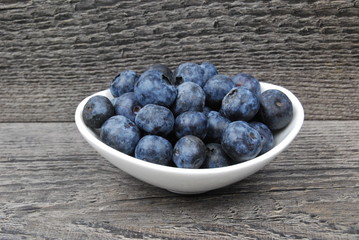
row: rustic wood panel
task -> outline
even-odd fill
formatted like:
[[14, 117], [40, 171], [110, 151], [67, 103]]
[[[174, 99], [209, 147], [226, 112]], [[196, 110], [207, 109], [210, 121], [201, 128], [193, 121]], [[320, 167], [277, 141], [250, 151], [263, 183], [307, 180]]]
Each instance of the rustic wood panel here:
[[78, 102], [91, 93], [107, 88], [109, 82], [120, 70], [131, 69], [141, 72], [149, 65], [156, 62], [168, 63], [172, 68], [185, 61], [211, 61], [216, 64], [221, 72], [231, 75], [240, 72], [250, 72], [261, 80], [285, 86], [297, 94], [304, 105], [307, 119], [350, 119], [359, 119], [359, 80], [358, 76], [359, 56], [359, 1], [334, 1], [319, 0], [301, 1], [257, 1], [167, 0], [162, 1], [130, 0], [126, 1], [102, 0], [78, 1], [2, 0], [0, 6], [0, 95], [1, 109], [0, 122], [73, 121], [74, 110]]
[[194, 196], [180, 196], [141, 182], [124, 173], [111, 165], [88, 146], [77, 131], [74, 123], [0, 123], [0, 239], [128, 239], [132, 238], [147, 239], [285, 239], [359, 239], [359, 198], [358, 194], [359, 178], [359, 121], [306, 121], [300, 134], [286, 151], [261, 171], [242, 181], [225, 188]]

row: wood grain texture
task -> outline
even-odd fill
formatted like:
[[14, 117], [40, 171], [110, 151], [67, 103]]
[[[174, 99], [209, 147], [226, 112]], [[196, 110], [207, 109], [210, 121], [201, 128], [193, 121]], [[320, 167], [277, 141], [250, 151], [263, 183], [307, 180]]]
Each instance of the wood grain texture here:
[[0, 239], [144, 239], [342, 239], [358, 239], [359, 235], [359, 190], [359, 121], [306, 121], [300, 134], [289, 148], [261, 171], [242, 181], [227, 187], [200, 195], [192, 196], [177, 195], [141, 182], [114, 167], [90, 148], [77, 131], [74, 123], [0, 123]]
[[173, 68], [182, 62], [191, 61], [196, 62], [211, 61], [217, 65], [221, 73], [233, 75], [239, 72], [248, 72], [254, 74], [260, 80], [282, 85], [295, 93], [303, 103], [307, 119], [357, 120], [359, 115], [359, 80], [358, 76], [359, 56], [359, 1], [334, 1], [319, 0], [301, 1], [265, 1], [259, 0], [253, 1], [171, 0], [157, 1], [135, 0], [128, 1], [100, 0], [78, 1], [2, 0], [0, 6], [0, 95], [1, 109], [0, 122], [73, 121], [74, 110], [79, 101], [88, 95], [108, 87], [109, 83], [118, 72], [127, 69], [132, 69], [141, 72], [149, 65], [158, 62], [167, 63]]

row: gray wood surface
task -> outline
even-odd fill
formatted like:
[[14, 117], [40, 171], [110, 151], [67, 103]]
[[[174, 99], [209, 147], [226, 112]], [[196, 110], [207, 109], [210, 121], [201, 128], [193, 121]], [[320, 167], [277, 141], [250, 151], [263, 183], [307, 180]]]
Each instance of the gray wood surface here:
[[261, 80], [281, 85], [293, 91], [303, 103], [307, 120], [349, 120], [358, 119], [359, 111], [359, 81], [358, 77], [359, 55], [359, 2], [342, 0], [336, 1], [317, 0], [299, 1], [294, 0], [286, 1], [214, 1], [168, 0], [160, 1], [132, 0], [124, 1], [106, 0], [72, 1], [12, 0], [1, 0], [0, 5], [0, 122], [48, 122], [73, 121], [75, 107], [85, 96], [108, 87], [109, 83], [118, 72], [127, 69], [133, 69], [141, 73], [148, 65], [159, 62], [168, 64], [173, 68], [182, 62], [191, 61], [195, 62], [210, 61], [216, 64], [221, 72], [232, 76], [239, 72], [249, 72]]
[[263, 169], [246, 179], [227, 187], [200, 195], [192, 196], [177, 195], [141, 182], [116, 168], [96, 153], [81, 137], [73, 123], [0, 123], [0, 239], [129, 239], [133, 238], [146, 239], [340, 239], [358, 239], [359, 235], [359, 190], [359, 121], [306, 121], [301, 132], [288, 149]]

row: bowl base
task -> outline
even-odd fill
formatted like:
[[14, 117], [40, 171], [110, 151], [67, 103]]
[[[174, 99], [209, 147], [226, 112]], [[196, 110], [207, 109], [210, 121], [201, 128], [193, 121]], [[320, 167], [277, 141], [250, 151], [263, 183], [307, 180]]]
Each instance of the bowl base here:
[[168, 191], [176, 194], [185, 195], [196, 195], [201, 194], [207, 192], [207, 191], [190, 192], [176, 191], [176, 190], [166, 189]]

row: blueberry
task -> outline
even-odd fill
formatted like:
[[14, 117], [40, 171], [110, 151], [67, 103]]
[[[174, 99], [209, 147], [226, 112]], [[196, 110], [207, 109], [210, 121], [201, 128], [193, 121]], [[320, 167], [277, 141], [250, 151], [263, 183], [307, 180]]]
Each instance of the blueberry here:
[[205, 159], [206, 153], [206, 149], [205, 145], [202, 141], [202, 140], [195, 136], [189, 135], [187, 135], [178, 140], [174, 147], [172, 159], [176, 166], [180, 168], [200, 168], [203, 163]]
[[256, 78], [249, 74], [244, 73], [238, 74], [233, 77], [232, 76], [232, 81], [235, 83], [236, 87], [240, 87], [242, 86], [247, 88], [256, 94], [256, 95], [258, 98], [261, 93], [260, 84], [258, 80]]
[[212, 111], [213, 111], [211, 108], [205, 105], [202, 112], [207, 116], [208, 116], [208, 114]]
[[173, 106], [173, 111], [175, 115], [178, 115], [183, 112], [188, 111], [203, 111], [203, 110], [205, 103], [205, 94], [203, 90], [198, 84], [191, 82], [184, 82], [177, 87], [177, 97]]
[[119, 97], [112, 99], [112, 103], [115, 109], [116, 116], [117, 115], [122, 115], [128, 118], [132, 121], [135, 121], [135, 117], [140, 109], [142, 108], [141, 104], [138, 102], [135, 96], [134, 92], [129, 92], [124, 94]]
[[232, 80], [228, 76], [219, 74], [220, 75], [216, 75], [208, 80], [205, 84], [203, 88], [204, 91], [206, 95], [206, 105], [207, 105], [215, 109], [219, 109], [221, 105], [222, 100], [227, 93], [233, 88], [235, 87], [235, 85]]
[[106, 144], [126, 154], [131, 155], [133, 154], [135, 148], [137, 143], [141, 137], [141, 133], [138, 127], [132, 121], [125, 117], [121, 115], [117, 115], [108, 119], [102, 126], [100, 132], [100, 139]]
[[224, 151], [230, 156], [232, 160], [238, 163], [251, 159], [255, 157], [261, 152], [262, 146], [261, 135], [253, 128], [249, 126], [247, 122], [241, 121], [236, 121], [231, 123], [230, 123], [223, 133], [221, 144]]
[[184, 82], [193, 82], [198, 84], [199, 86], [203, 87], [204, 83], [204, 71], [199, 65], [195, 63], [188, 62], [180, 65], [179, 65], [174, 74], [176, 79], [176, 84], [178, 85]]
[[260, 108], [258, 113], [261, 121], [262, 122], [267, 125], [272, 131], [279, 130], [287, 126], [291, 121], [293, 117], [293, 108], [292, 103], [285, 93], [279, 90], [273, 89], [265, 91], [261, 94], [260, 99]]
[[174, 117], [172, 112], [167, 108], [159, 105], [151, 104], [147, 104], [138, 112], [135, 118], [135, 122], [139, 128], [149, 134], [158, 135], [164, 136], [168, 134], [173, 130], [174, 124]]
[[175, 80], [174, 75], [170, 68], [166, 65], [162, 64], [154, 64], [149, 67], [148, 70], [156, 70], [160, 71], [163, 75], [163, 78], [169, 82], [169, 83], [173, 85], [175, 84]]
[[148, 162], [154, 163], [162, 165], [168, 165], [172, 158], [172, 146], [170, 142], [164, 138], [159, 136], [153, 135], [147, 135], [140, 139], [135, 149], [135, 157], [139, 159], [144, 160]]
[[215, 143], [210, 143], [206, 145], [206, 158], [204, 162], [201, 167], [202, 168], [216, 168], [228, 166], [231, 164], [231, 160], [229, 156], [223, 151], [221, 144]]
[[265, 153], [272, 149], [274, 145], [274, 138], [272, 133], [270, 129], [264, 124], [260, 122], [249, 122], [249, 125], [253, 128], [258, 131], [261, 136], [262, 144], [262, 149], [259, 154], [260, 155]]
[[175, 120], [175, 130], [176, 136], [178, 139], [186, 135], [193, 135], [198, 137], [202, 139], [206, 136], [207, 132], [207, 118], [202, 112], [190, 111], [186, 111], [188, 112], [181, 113]]
[[238, 120], [247, 121], [251, 120], [257, 113], [259, 109], [260, 104], [257, 96], [253, 92], [248, 89], [244, 87], [235, 87], [223, 98], [221, 112], [224, 116], [234, 121]]
[[85, 105], [82, 114], [83, 120], [86, 125], [87, 126], [91, 128], [100, 128], [105, 121], [109, 118], [115, 114], [115, 111], [110, 100], [107, 97], [98, 95], [90, 98]]
[[177, 95], [177, 90], [174, 85], [170, 85], [161, 72], [157, 70], [146, 70], [141, 76], [134, 86], [134, 92], [137, 99], [139, 103], [143, 106], [147, 104], [154, 104], [161, 105], [167, 107], [171, 106], [175, 100]]
[[205, 83], [208, 79], [209, 79], [218, 74], [217, 67], [216, 69], [215, 65], [209, 62], [203, 62], [200, 66], [204, 71], [204, 75], [203, 79]]
[[223, 132], [225, 128], [229, 125], [231, 121], [228, 119], [222, 116], [219, 112], [215, 111], [210, 111], [207, 116], [207, 131], [206, 142], [210, 142], [219, 143], [221, 142]]
[[137, 81], [139, 77], [134, 71], [130, 70], [126, 70], [117, 75], [112, 81], [110, 85], [110, 90], [111, 94], [115, 97], [118, 97], [127, 92], [131, 92], [134, 90], [134, 86]]

